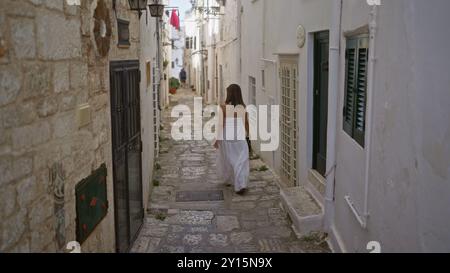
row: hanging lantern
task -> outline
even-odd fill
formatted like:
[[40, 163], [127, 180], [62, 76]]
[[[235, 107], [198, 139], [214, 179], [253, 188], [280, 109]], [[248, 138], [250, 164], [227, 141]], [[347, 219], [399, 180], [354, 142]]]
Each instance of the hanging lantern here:
[[130, 7], [131, 10], [136, 11], [141, 11], [146, 10], [147, 0], [128, 0]]
[[158, 1], [153, 2], [155, 3], [149, 5], [149, 9], [152, 17], [157, 17], [161, 18], [163, 16], [164, 12], [164, 6], [163, 4], [159, 4]]

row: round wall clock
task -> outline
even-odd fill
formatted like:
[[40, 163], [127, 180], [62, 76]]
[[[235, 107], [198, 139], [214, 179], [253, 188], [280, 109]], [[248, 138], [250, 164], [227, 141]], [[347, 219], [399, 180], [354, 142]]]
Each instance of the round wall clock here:
[[297, 44], [299, 48], [303, 48], [305, 43], [306, 35], [305, 28], [301, 25], [299, 25], [297, 29]]

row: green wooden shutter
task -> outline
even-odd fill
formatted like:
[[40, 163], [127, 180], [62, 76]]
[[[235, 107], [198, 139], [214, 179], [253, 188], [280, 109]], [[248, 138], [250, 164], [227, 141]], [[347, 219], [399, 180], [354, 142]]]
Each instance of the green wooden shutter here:
[[355, 91], [356, 91], [355, 109], [355, 113], [354, 134], [354, 138], [363, 148], [365, 144], [366, 110], [367, 86], [368, 53], [368, 38], [362, 38], [359, 40], [358, 53], [358, 60], [357, 79]]
[[345, 90], [344, 113], [344, 131], [353, 137], [353, 133], [354, 115], [355, 109], [354, 105], [355, 99], [355, 92], [354, 90], [356, 81], [357, 57], [356, 53], [357, 51], [357, 41], [353, 39], [347, 41], [346, 58], [346, 79]]
[[364, 147], [365, 143], [366, 112], [367, 84], [368, 56], [369, 50], [368, 48], [369, 40], [366, 34], [365, 35], [352, 38], [347, 41], [346, 58], [346, 80], [345, 89], [344, 112], [344, 131], [357, 141], [360, 145]]

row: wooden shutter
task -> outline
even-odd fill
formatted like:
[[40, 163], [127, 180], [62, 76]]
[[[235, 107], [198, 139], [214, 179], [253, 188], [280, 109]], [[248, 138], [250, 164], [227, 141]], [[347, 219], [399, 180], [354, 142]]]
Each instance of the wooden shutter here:
[[350, 40], [347, 42], [346, 57], [346, 80], [345, 89], [344, 112], [344, 131], [348, 133], [351, 136], [353, 136], [354, 112], [354, 107], [355, 95], [354, 88], [356, 80], [356, 62], [357, 58], [356, 54], [357, 46], [356, 40]]
[[358, 59], [357, 78], [355, 92], [356, 97], [355, 104], [355, 111], [354, 136], [355, 139], [363, 148], [365, 144], [366, 110], [367, 86], [367, 79], [368, 57], [368, 38], [364, 38], [359, 40], [358, 55]]
[[367, 84], [368, 56], [369, 51], [368, 47], [369, 41], [368, 37], [365, 35], [350, 39], [347, 42], [346, 57], [346, 80], [345, 89], [344, 112], [344, 130], [362, 146], [364, 147], [365, 143], [366, 112]]

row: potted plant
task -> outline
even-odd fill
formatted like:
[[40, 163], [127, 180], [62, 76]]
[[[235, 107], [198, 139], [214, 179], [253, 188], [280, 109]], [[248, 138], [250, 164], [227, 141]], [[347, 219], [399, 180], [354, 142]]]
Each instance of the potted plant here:
[[176, 78], [172, 77], [171, 79], [170, 77], [169, 86], [169, 93], [172, 94], [176, 94], [177, 89], [180, 87], [180, 81]]

